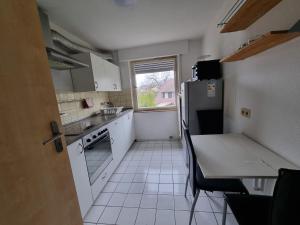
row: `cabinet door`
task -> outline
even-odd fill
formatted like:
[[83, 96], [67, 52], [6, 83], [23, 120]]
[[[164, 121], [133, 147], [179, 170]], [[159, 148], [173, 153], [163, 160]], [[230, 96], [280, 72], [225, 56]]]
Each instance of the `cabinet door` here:
[[95, 89], [97, 91], [107, 91], [110, 87], [111, 86], [110, 81], [106, 75], [105, 68], [106, 61], [99, 57], [93, 54], [91, 54], [92, 70], [94, 79]]
[[120, 73], [119, 67], [113, 64], [111, 64], [110, 73], [111, 71], [112, 81], [113, 89], [116, 91], [120, 91], [122, 90], [121, 86]]
[[122, 116], [109, 124], [108, 127], [112, 141], [112, 147], [113, 157], [115, 161], [116, 159], [116, 163], [119, 163], [122, 159], [124, 155], [124, 146], [125, 132], [126, 134], [124, 127], [124, 120], [123, 116]]
[[125, 144], [126, 148], [125, 153], [128, 151], [132, 144], [135, 139], [134, 121], [133, 120], [133, 111], [131, 111], [124, 116], [125, 120], [125, 130], [124, 128]]
[[132, 111], [128, 113], [129, 115], [129, 135], [130, 133], [129, 137], [130, 135], [129, 139], [130, 141], [129, 148], [135, 140], [136, 139], [135, 136], [135, 132], [134, 119], [134, 115], [133, 111]]
[[106, 61], [104, 65], [105, 70], [105, 74], [106, 74], [109, 85], [109, 90], [107, 91], [120, 91], [121, 89], [120, 72], [119, 67], [111, 63]]
[[93, 200], [92, 199], [91, 189], [88, 174], [85, 158], [81, 140], [79, 140], [74, 143], [68, 146], [67, 148], [73, 176], [74, 181], [77, 194], [81, 212], [82, 218], [85, 215], [92, 204]]

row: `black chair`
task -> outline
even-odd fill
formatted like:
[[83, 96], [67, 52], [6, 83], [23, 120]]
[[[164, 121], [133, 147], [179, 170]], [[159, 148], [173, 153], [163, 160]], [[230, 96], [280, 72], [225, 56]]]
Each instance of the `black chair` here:
[[187, 190], [188, 182], [189, 180], [192, 191], [192, 195], [194, 196], [194, 199], [191, 210], [189, 224], [191, 224], [195, 206], [200, 193], [200, 190], [213, 192], [214, 191], [229, 192], [233, 192], [243, 194], [248, 194], [247, 190], [243, 184], [239, 179], [205, 179], [201, 170], [198, 164], [193, 146], [190, 135], [189, 131], [184, 121], [182, 121], [183, 129], [186, 142], [187, 146], [188, 156], [189, 160], [188, 161], [189, 172], [187, 177], [185, 189], [185, 198]]
[[[225, 194], [225, 206], [226, 202], [230, 207], [237, 221], [241, 225], [293, 225], [300, 224], [299, 213], [299, 207], [300, 197], [299, 193], [300, 189], [300, 170], [279, 169], [279, 174], [275, 186], [273, 196], [251, 195], [244, 196], [235, 194]], [[226, 223], [226, 209], [223, 214], [223, 225]]]

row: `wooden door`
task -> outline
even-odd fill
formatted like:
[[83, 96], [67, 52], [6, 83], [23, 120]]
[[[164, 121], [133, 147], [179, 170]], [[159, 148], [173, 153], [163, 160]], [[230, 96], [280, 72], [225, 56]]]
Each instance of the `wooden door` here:
[[42, 142], [51, 137], [50, 120], [60, 122], [57, 103], [43, 42], [40, 24], [35, 0], [1, 0], [0, 7], [0, 25], [1, 29], [0, 40], [0, 148], [1, 155], [0, 160], [0, 224], [27, 225], [81, 225], [82, 221], [66, 147], [63, 139], [63, 152], [57, 153], [53, 144], [43, 145]]

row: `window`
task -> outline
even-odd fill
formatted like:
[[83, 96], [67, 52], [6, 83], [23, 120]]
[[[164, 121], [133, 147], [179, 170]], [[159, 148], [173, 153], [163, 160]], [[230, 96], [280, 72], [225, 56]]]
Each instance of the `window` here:
[[162, 92], [162, 98], [169, 99], [167, 98], [172, 98], [173, 92]]
[[169, 57], [165, 58], [158, 58], [149, 60], [137, 61], [131, 63], [132, 75], [132, 88], [134, 99], [133, 98], [135, 109], [138, 110], [161, 109], [170, 109], [175, 107], [176, 105], [175, 90], [176, 92], [176, 57]]

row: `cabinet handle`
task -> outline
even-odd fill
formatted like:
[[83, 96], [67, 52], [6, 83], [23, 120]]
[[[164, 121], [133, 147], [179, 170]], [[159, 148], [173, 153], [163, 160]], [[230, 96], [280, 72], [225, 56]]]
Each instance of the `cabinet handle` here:
[[95, 89], [98, 89], [98, 82], [96, 81], [94, 81], [95, 85]]
[[114, 140], [111, 136], [111, 144], [115, 143], [114, 142]]
[[80, 142], [79, 145], [81, 148], [80, 154], [81, 154], [85, 151], [84, 150], [83, 146]]

